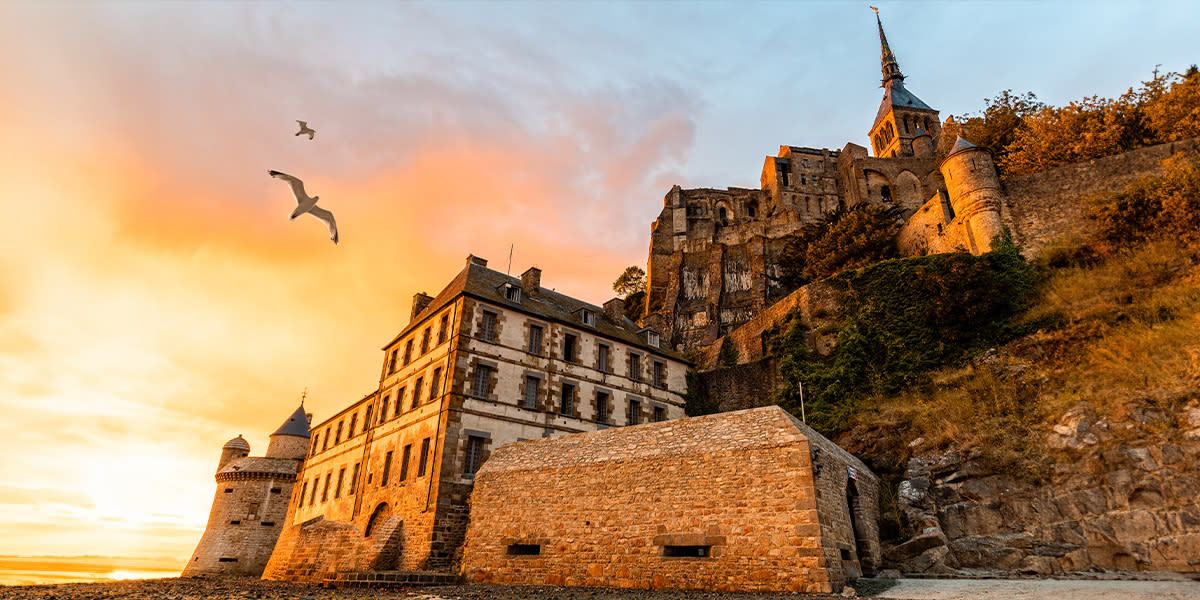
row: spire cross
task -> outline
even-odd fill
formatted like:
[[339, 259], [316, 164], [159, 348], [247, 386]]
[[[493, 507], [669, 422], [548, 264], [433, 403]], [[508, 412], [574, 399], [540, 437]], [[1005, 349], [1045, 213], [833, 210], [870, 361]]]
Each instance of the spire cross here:
[[301, 401], [301, 406], [303, 406], [303, 404], [306, 398], [307, 392], [307, 387], [303, 390]]

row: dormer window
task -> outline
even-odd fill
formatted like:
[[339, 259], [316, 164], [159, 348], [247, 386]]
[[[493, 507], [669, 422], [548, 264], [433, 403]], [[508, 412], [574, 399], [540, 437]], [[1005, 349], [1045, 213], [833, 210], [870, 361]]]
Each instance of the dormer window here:
[[653, 331], [647, 331], [647, 342], [650, 346], [655, 347], [659, 347], [660, 339], [658, 333]]
[[505, 298], [509, 301], [519, 303], [521, 300], [521, 288], [513, 285], [506, 285], [504, 291]]
[[594, 312], [587, 309], [581, 309], [581, 319], [584, 324], [591, 326], [595, 326], [596, 320], [596, 315]]

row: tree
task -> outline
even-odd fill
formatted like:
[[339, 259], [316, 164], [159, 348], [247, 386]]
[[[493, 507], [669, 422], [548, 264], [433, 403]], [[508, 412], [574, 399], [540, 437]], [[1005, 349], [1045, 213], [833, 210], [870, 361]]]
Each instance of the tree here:
[[624, 271], [614, 282], [612, 287], [617, 293], [623, 297], [627, 297], [632, 294], [639, 292], [645, 292], [645, 273], [640, 267], [634, 266], [629, 266]]
[[1010, 89], [1000, 92], [995, 98], [985, 99], [986, 107], [980, 114], [966, 114], [958, 117], [969, 140], [976, 145], [990, 149], [997, 163], [1007, 156], [1008, 148], [1013, 142], [1017, 131], [1026, 117], [1046, 108], [1045, 104], [1039, 101], [1031, 91], [1017, 96]]
[[788, 240], [779, 259], [781, 270], [781, 284], [787, 289], [793, 289], [808, 282], [825, 278], [842, 271], [855, 269], [898, 256], [895, 241], [900, 225], [901, 208], [897, 207], [885, 207], [864, 203], [848, 208], [840, 207], [827, 215], [823, 221], [806, 225], [802, 230]]
[[1182, 75], [1172, 73], [1162, 77], [1156, 77], [1153, 82], [1148, 82], [1147, 87], [1154, 83], [1161, 83], [1161, 85], [1150, 88], [1151, 92], [1146, 100], [1145, 114], [1148, 127], [1160, 142], [1177, 141], [1193, 137], [1200, 136], [1200, 69], [1193, 65]]

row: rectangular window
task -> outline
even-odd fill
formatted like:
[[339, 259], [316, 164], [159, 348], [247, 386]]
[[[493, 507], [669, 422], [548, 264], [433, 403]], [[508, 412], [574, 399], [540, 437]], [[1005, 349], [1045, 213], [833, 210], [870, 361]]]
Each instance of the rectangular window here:
[[414, 385], [412, 396], [412, 409], [418, 408], [420, 404], [421, 393], [423, 385], [423, 378], [418, 378]]
[[379, 423], [383, 423], [386, 419], [389, 405], [390, 395], [385, 395], [380, 405], [379, 418]]
[[438, 395], [441, 381], [442, 369], [443, 368], [439, 367], [433, 371], [430, 387], [430, 392], [429, 396], [432, 402]]
[[344, 481], [345, 469], [343, 466], [339, 471], [334, 494], [334, 499], [340, 498]]
[[653, 383], [654, 387], [664, 389], [666, 388], [666, 364], [655, 360], [653, 363]]
[[483, 459], [483, 454], [484, 438], [475, 436], [469, 436], [467, 441], [465, 461], [464, 462], [464, 475], [469, 475], [473, 477], [480, 467]]
[[430, 443], [430, 438], [426, 438], [422, 441], [421, 452], [419, 460], [417, 477], [423, 477], [426, 473]]
[[430, 347], [431, 333], [431, 327], [426, 327], [422, 335], [422, 338], [420, 350], [421, 356], [428, 352]]
[[395, 413], [397, 417], [402, 413], [403, 409], [403, 401], [405, 393], [405, 388], [402, 387], [397, 390], [396, 396]]
[[385, 455], [384, 465], [381, 477], [380, 486], [386, 486], [388, 483], [392, 461], [393, 451], [388, 451]]
[[572, 415], [572, 404], [575, 386], [567, 383], [563, 383], [561, 392], [560, 413], [564, 415]]
[[527, 375], [525, 378], [525, 385], [523, 403], [523, 408], [530, 410], [536, 410], [537, 406], [539, 391], [540, 379], [536, 377]]
[[653, 417], [655, 422], [660, 422], [666, 420], [666, 409], [663, 407], [655, 406], [653, 410]]
[[411, 455], [411, 444], [408, 444], [403, 447], [401, 462], [400, 481], [403, 482], [407, 480], [408, 474], [409, 463]]
[[351, 415], [351, 417], [347, 437], [350, 438], [354, 436], [355, 428], [357, 424], [357, 411]]
[[396, 348], [391, 351], [389, 363], [388, 372], [390, 374], [395, 372], [397, 368], [398, 348]]
[[640, 356], [631, 352], [629, 355], [629, 378], [634, 381], [641, 381]]
[[321, 496], [321, 500], [323, 503], [327, 501], [328, 497], [328, 494], [332, 477], [332, 472], [326, 474]]
[[317, 448], [319, 444], [320, 436], [319, 432], [313, 434], [313, 441], [311, 450], [310, 455], [315, 455], [317, 452]]
[[528, 352], [537, 355], [541, 354], [543, 335], [543, 327], [531, 324], [529, 327], [529, 341]]
[[636, 425], [640, 423], [640, 401], [630, 399], [628, 407], [628, 418], [627, 420], [629, 425]]
[[413, 340], [409, 340], [406, 342], [403, 363], [404, 365], [408, 365], [411, 361]]
[[447, 338], [448, 328], [449, 325], [448, 320], [448, 315], [443, 315], [440, 320], [439, 327], [437, 342], [439, 345], [445, 342]]
[[790, 163], [781, 163], [779, 164], [782, 181], [783, 186], [788, 187], [790, 186]]
[[328, 445], [328, 441], [331, 435], [331, 428], [327, 428], [324, 435], [322, 445], [322, 451], [326, 450]]
[[373, 413], [373, 404], [368, 404], [364, 416], [364, 432], [370, 426]]
[[541, 545], [539, 544], [511, 544], [507, 546], [507, 555], [512, 556], [535, 556], [540, 555]]
[[359, 475], [360, 463], [354, 463], [350, 480], [348, 494], [353, 495], [355, 492]]
[[491, 367], [476, 364], [472, 391], [472, 395], [481, 398], [486, 398], [490, 379]]
[[697, 545], [693, 546], [671, 545], [664, 545], [662, 557], [676, 557], [705, 558], [710, 556], [711, 550], [711, 546], [707, 546]]
[[505, 289], [505, 295], [506, 299], [512, 302], [520, 302], [521, 298], [521, 288], [514, 286], [509, 285]]
[[593, 326], [595, 325], [595, 312], [585, 309], [581, 310], [581, 311], [581, 318], [582, 322], [586, 325]]
[[313, 479], [312, 483], [312, 487], [311, 494], [309, 501], [309, 505], [312, 506], [315, 502], [317, 494], [319, 483], [320, 478], [318, 476]]
[[[308, 481], [304, 481], [302, 487], [302, 491], [299, 497], [300, 499], [299, 503], [302, 504], [304, 498], [307, 494], [308, 486]], [[226, 492], [232, 492], [232, 489], [227, 489]]]
[[610, 393], [599, 391], [596, 394], [595, 421], [602, 423], [606, 423], [608, 420], [607, 416], [608, 412]]
[[576, 362], [576, 354], [578, 337], [572, 334], [564, 334], [563, 359], [568, 362]]
[[480, 328], [479, 337], [481, 339], [488, 342], [495, 342], [495, 332], [496, 314], [485, 310], [482, 314], [482, 320]]
[[609, 373], [610, 353], [610, 347], [601, 343], [598, 347], [597, 356], [598, 356], [597, 363], [598, 370], [603, 373]]

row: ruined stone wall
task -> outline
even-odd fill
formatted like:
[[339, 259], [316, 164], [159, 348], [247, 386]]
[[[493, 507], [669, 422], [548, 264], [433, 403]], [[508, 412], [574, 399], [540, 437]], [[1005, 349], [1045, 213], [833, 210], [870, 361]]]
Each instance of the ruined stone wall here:
[[[853, 569], [842, 567], [842, 550], [854, 551], [845, 501], [846, 462], [841, 454], [818, 451], [822, 467], [821, 491], [814, 487], [809, 441], [796, 437], [771, 443], [758, 430], [745, 439], [716, 425], [687, 429], [691, 442], [704, 450], [673, 449], [668, 431], [655, 438], [656, 452], [633, 459], [581, 460], [573, 464], [545, 465], [534, 455], [525, 463], [481, 470], [472, 497], [472, 517], [463, 559], [463, 574], [472, 581], [497, 584], [690, 589], [726, 591], [827, 592], [839, 590]], [[581, 441], [646, 428], [678, 428], [683, 421], [577, 436]], [[667, 546], [707, 547], [707, 555], [671, 556]], [[563, 448], [559, 457], [594, 457], [594, 451]], [[613, 438], [612, 447], [640, 447], [638, 442]], [[841, 506], [836, 505], [838, 474], [843, 484]], [[853, 460], [854, 469], [868, 475], [859, 461]], [[823, 510], [842, 512], [842, 516], [818, 514]], [[766, 408], [771, 416], [784, 414], [777, 408]], [[864, 495], [877, 493], [869, 486], [864, 486]], [[712, 415], [700, 419], [720, 419], [727, 415]]]
[[965, 232], [961, 223], [955, 220], [952, 211], [948, 212], [947, 207], [939, 194], [936, 194], [904, 222], [897, 236], [897, 247], [902, 256], [918, 256], [959, 251], [966, 251], [967, 243], [964, 237]]

